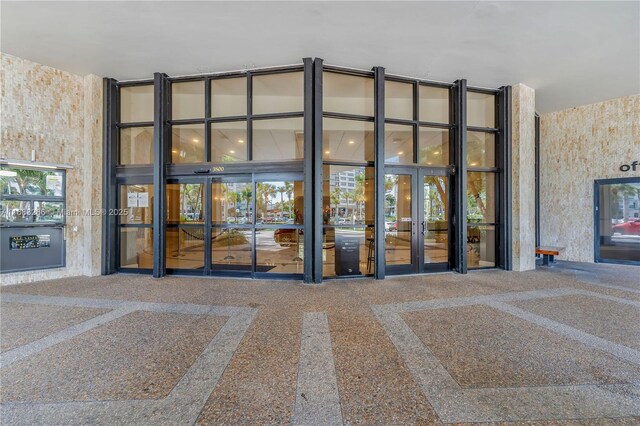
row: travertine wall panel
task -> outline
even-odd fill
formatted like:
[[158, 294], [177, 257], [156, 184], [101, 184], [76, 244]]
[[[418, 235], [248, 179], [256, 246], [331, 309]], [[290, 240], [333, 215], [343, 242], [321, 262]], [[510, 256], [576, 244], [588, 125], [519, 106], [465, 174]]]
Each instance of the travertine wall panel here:
[[540, 122], [540, 153], [541, 161], [540, 184], [541, 222], [541, 243], [545, 245], [559, 245], [567, 248], [559, 259], [587, 262], [594, 262], [594, 193], [594, 179], [640, 176], [640, 172], [621, 172], [619, 166], [640, 159], [640, 94], [604, 102], [541, 115]]
[[[36, 161], [70, 164], [74, 168], [67, 171], [66, 199], [67, 210], [80, 212], [91, 205], [101, 196], [101, 172], [100, 167], [102, 155], [101, 144], [102, 90], [95, 76], [82, 77], [6, 54], [0, 54], [1, 116], [1, 136], [0, 157], [30, 161], [32, 149], [36, 151]], [[66, 243], [66, 268], [20, 273], [0, 275], [2, 285], [79, 275], [85, 273], [85, 263], [89, 260], [85, 255], [85, 239], [88, 235], [99, 244], [101, 236], [96, 230], [96, 220], [86, 220], [81, 214], [77, 216], [67, 216]], [[96, 261], [92, 249], [89, 263], [93, 265]], [[91, 153], [87, 152], [86, 147], [92, 149]]]

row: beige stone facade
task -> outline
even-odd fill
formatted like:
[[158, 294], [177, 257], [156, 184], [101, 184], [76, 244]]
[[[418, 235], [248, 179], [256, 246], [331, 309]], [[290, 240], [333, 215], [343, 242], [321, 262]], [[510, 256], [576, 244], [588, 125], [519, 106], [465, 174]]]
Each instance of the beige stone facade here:
[[[81, 212], [85, 209], [102, 208], [102, 79], [94, 75], [80, 76], [5, 54], [0, 54], [1, 116], [1, 134], [0, 157], [30, 161], [32, 149], [36, 154], [36, 161], [68, 164], [74, 167], [67, 171], [67, 183], [66, 192], [67, 210]], [[67, 216], [66, 243], [66, 267], [41, 271], [0, 275], [2, 285], [81, 275], [99, 275], [100, 269], [101, 217]]]

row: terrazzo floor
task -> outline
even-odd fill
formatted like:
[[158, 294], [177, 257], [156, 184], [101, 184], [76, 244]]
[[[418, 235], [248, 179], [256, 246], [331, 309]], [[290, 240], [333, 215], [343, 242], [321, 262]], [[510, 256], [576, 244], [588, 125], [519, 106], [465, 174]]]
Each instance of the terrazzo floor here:
[[383, 425], [493, 423], [554, 424], [640, 424], [640, 280], [637, 267], [557, 262], [554, 266], [521, 273], [495, 270], [388, 278], [382, 282], [369, 279], [335, 280], [314, 287], [291, 281], [263, 281], [168, 277], [157, 280], [147, 276], [124, 274], [92, 278], [80, 277], [0, 288], [0, 422], [4, 424], [191, 424], [302, 425], [379, 424]]

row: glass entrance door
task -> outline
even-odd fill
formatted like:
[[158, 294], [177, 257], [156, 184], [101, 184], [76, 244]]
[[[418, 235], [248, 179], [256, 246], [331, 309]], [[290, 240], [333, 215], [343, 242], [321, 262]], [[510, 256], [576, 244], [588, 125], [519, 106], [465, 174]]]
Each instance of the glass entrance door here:
[[434, 271], [445, 271], [449, 269], [449, 234], [450, 230], [449, 211], [449, 180], [447, 174], [438, 170], [422, 169], [419, 172], [420, 212], [420, 262], [422, 272]]

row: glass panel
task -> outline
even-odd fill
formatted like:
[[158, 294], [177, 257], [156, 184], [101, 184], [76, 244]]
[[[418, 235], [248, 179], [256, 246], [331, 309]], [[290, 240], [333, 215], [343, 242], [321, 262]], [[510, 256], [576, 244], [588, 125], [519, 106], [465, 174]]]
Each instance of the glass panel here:
[[323, 223], [337, 225], [374, 225], [374, 198], [375, 194], [374, 177], [374, 167], [323, 165]]
[[467, 132], [467, 165], [471, 167], [495, 167], [495, 135], [491, 133], [479, 132]]
[[35, 222], [64, 222], [64, 202], [36, 201], [34, 202], [35, 218]]
[[260, 224], [303, 224], [304, 212], [303, 181], [269, 181], [269, 182], [256, 182], [256, 208], [257, 212], [256, 221]]
[[193, 183], [171, 183], [166, 185], [167, 213], [167, 223], [173, 224], [180, 223], [202, 223], [204, 219], [204, 207], [203, 203], [204, 185]]
[[363, 162], [374, 161], [374, 124], [370, 122], [325, 118], [323, 120], [323, 160], [337, 160], [353, 162]]
[[264, 229], [256, 228], [256, 272], [283, 273], [303, 273], [303, 255], [304, 249], [302, 229]]
[[3, 222], [9, 223], [30, 222], [33, 220], [33, 213], [30, 201], [0, 200], [1, 220]]
[[495, 96], [491, 94], [478, 93], [469, 91], [467, 94], [467, 125], [479, 127], [494, 128], [496, 127], [495, 116]]
[[446, 124], [450, 123], [449, 88], [444, 88], [420, 85], [419, 90], [419, 120], [425, 122], [442, 123]]
[[173, 163], [191, 163], [204, 162], [204, 147], [205, 143], [204, 132], [204, 124], [195, 124], [193, 125], [174, 125], [172, 128], [172, 154], [171, 158]]
[[174, 120], [182, 119], [203, 118], [204, 114], [205, 99], [204, 92], [204, 81], [191, 81], [193, 82], [172, 83], [171, 88], [172, 94], [171, 98], [172, 108], [172, 114], [171, 118]]
[[204, 228], [200, 226], [193, 226], [177, 227], [173, 226], [166, 229], [166, 267], [180, 269], [204, 269], [204, 251], [205, 235]]
[[367, 227], [339, 228], [327, 227], [323, 229], [323, 277], [350, 276], [368, 274], [372, 274], [374, 270], [374, 239], [375, 235], [373, 227]]
[[221, 224], [225, 223], [234, 224], [243, 224], [252, 223], [253, 216], [252, 213], [252, 182], [214, 182], [212, 185], [212, 222], [215, 224]]
[[275, 161], [302, 159], [304, 156], [304, 119], [302, 117], [298, 118], [276, 119], [270, 120], [253, 120], [253, 139], [252, 144], [253, 156], [253, 160], [262, 161], [276, 160]]
[[120, 185], [120, 209], [126, 210], [128, 214], [119, 216], [121, 224], [152, 224], [153, 189], [153, 185], [147, 185]]
[[212, 228], [211, 257], [212, 263], [211, 267], [213, 271], [244, 271], [251, 272], [252, 262], [252, 229], [242, 228]]
[[495, 173], [473, 172], [468, 172], [467, 177], [467, 192], [468, 204], [467, 219], [469, 223], [494, 223], [496, 220], [495, 213], [496, 205], [495, 182]]
[[244, 121], [235, 122], [212, 123], [210, 136], [211, 138], [211, 161], [214, 162], [226, 163], [247, 160], [247, 141], [246, 122]]
[[385, 176], [385, 251], [386, 265], [392, 266], [399, 265], [408, 265], [412, 264], [412, 224], [413, 220], [412, 213], [412, 188], [411, 175], [399, 175], [389, 174]]
[[413, 120], [413, 84], [390, 81], [385, 81], [385, 117], [399, 119]]
[[243, 77], [241, 78], [231, 78], [215, 79], [211, 80], [211, 117], [222, 117], [246, 115], [247, 111], [247, 79]]
[[599, 193], [599, 215], [600, 233], [599, 237], [600, 255], [602, 259], [630, 261], [640, 261], [640, 185], [640, 181], [617, 184], [601, 185]]
[[252, 104], [253, 114], [275, 113], [288, 112], [300, 112], [304, 110], [304, 85], [303, 72], [292, 72], [267, 75], [257, 75], [253, 77], [252, 84], [253, 95]]
[[420, 127], [419, 134], [419, 163], [423, 165], [444, 166], [450, 164], [449, 157], [449, 149], [450, 131], [447, 129], [441, 129], [424, 127]]
[[145, 122], [154, 122], [154, 85], [144, 85], [142, 86], [120, 87], [120, 123]]
[[119, 150], [120, 159], [118, 164], [153, 164], [153, 149], [154, 131], [153, 127], [138, 127], [134, 128], [128, 128], [120, 129]]
[[495, 226], [491, 225], [482, 225], [478, 226], [469, 226], [467, 229], [467, 264], [468, 268], [488, 267], [495, 267], [496, 247]]
[[425, 176], [423, 184], [424, 198], [424, 202], [423, 207], [425, 223], [423, 225], [424, 239], [423, 243], [424, 247], [424, 263], [444, 263], [448, 262], [448, 183], [447, 177], [441, 176]]
[[413, 155], [414, 137], [413, 126], [407, 125], [385, 124], [385, 163], [394, 164], [414, 164]]
[[153, 265], [153, 232], [152, 228], [145, 228], [128, 227], [124, 228], [120, 228], [120, 268], [131, 268], [152, 269]]
[[30, 195], [63, 196], [64, 192], [63, 183], [63, 171], [22, 169], [3, 166], [0, 170], [0, 193], [3, 195]]
[[323, 73], [323, 111], [371, 116], [374, 115], [374, 79], [365, 77], [329, 72]]

